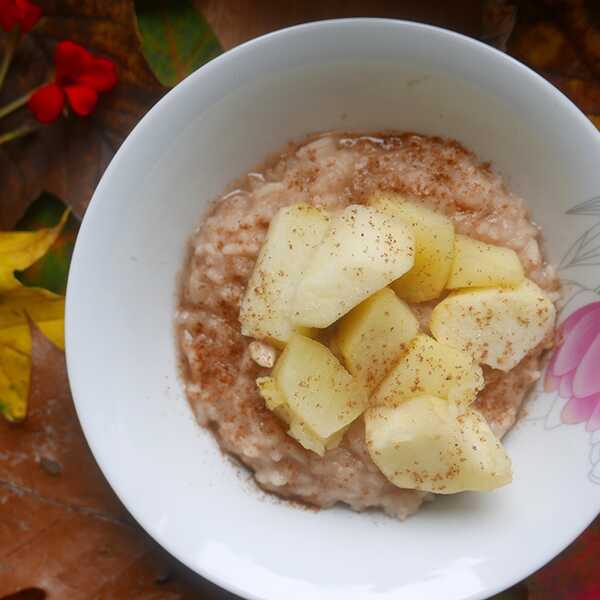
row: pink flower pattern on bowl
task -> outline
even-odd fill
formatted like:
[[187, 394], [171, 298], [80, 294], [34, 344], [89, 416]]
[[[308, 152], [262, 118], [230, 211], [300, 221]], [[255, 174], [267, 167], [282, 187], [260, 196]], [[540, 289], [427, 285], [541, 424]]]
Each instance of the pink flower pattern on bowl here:
[[600, 302], [593, 302], [578, 309], [567, 318], [557, 331], [559, 343], [554, 352], [546, 371], [544, 386], [546, 392], [557, 392], [562, 399], [567, 400], [561, 414], [561, 421], [566, 424], [572, 424], [586, 422], [586, 431], [593, 432], [600, 429]]

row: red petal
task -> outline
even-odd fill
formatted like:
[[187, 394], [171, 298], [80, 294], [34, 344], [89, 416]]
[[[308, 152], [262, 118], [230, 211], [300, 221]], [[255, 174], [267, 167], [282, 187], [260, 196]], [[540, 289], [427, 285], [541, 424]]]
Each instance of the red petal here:
[[28, 0], [15, 0], [15, 5], [19, 14], [19, 21], [21, 32], [26, 33], [34, 27], [42, 15], [42, 11], [40, 7]]
[[74, 112], [81, 116], [88, 116], [94, 109], [97, 102], [97, 95], [96, 91], [88, 87], [81, 85], [64, 86], [64, 91]]
[[50, 123], [58, 118], [64, 105], [64, 96], [63, 92], [59, 86], [55, 84], [48, 84], [41, 87], [32, 94], [28, 102], [28, 107], [38, 121], [44, 124]]
[[80, 75], [87, 70], [93, 61], [93, 57], [86, 49], [79, 45], [67, 40], [58, 43], [55, 50], [54, 60], [56, 68], [56, 82], [63, 86], [75, 83]]
[[18, 21], [18, 12], [13, 0], [0, 0], [0, 26], [3, 30], [7, 32], [11, 31]]
[[87, 69], [77, 78], [77, 82], [93, 89], [99, 92], [104, 92], [108, 91], [114, 87], [118, 81], [116, 64], [111, 60], [104, 58], [94, 58]]

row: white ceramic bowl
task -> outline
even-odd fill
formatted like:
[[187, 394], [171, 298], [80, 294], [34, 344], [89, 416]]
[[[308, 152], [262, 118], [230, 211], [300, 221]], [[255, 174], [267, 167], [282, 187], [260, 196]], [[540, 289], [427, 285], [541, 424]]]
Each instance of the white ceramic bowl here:
[[172, 554], [201, 574], [244, 597], [264, 599], [392, 600], [484, 598], [518, 581], [555, 556], [585, 528], [600, 508], [600, 432], [586, 431], [586, 423], [567, 424], [564, 408], [569, 396], [569, 373], [557, 372], [565, 397], [536, 390], [527, 415], [505, 439], [514, 464], [514, 484], [490, 494], [469, 494], [440, 498], [403, 523], [377, 513], [355, 514], [343, 507], [312, 513], [260, 495], [219, 452], [210, 434], [196, 425], [178, 382], [173, 328], [176, 282], [187, 240], [206, 205], [231, 181], [291, 139], [314, 131], [337, 128], [371, 131], [390, 128], [454, 137], [494, 164], [512, 189], [526, 198], [536, 220], [545, 229], [549, 255], [569, 283], [567, 312], [599, 299], [593, 291], [600, 285], [600, 173], [600, 135], [574, 105], [536, 74], [495, 49], [447, 31], [408, 22], [359, 19], [316, 23], [277, 32], [249, 42], [215, 59], [168, 93], [136, 127], [105, 172], [83, 222], [72, 262], [67, 301], [67, 352], [69, 376], [79, 417], [95, 458], [118, 495], [140, 524]]

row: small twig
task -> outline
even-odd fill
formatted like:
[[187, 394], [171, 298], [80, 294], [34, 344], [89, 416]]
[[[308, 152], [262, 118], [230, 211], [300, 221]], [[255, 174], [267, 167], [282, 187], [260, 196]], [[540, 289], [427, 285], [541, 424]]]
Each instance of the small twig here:
[[0, 88], [1, 88], [9, 68], [21, 35], [20, 28], [17, 24], [13, 29], [8, 40], [4, 55], [0, 64]]
[[40, 129], [40, 125], [25, 125], [14, 130], [0, 135], [0, 145], [17, 139], [28, 135]]
[[26, 104], [31, 96], [34, 90], [30, 92], [0, 108], [0, 118], [1, 118], [11, 113]]

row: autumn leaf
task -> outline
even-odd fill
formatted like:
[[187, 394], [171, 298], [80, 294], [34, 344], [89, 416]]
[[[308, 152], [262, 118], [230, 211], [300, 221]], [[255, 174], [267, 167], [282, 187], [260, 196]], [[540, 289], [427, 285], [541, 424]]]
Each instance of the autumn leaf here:
[[174, 0], [168, 3], [160, 0], [136, 0], [135, 6], [142, 51], [157, 78], [163, 85], [172, 87], [196, 69], [222, 52], [221, 46], [210, 26], [199, 11], [194, 8], [190, 0]]
[[31, 336], [30, 319], [42, 331], [47, 338], [60, 348], [64, 347], [63, 323], [64, 319], [64, 298], [45, 289], [24, 287], [14, 276], [14, 271], [26, 269], [43, 256], [58, 237], [69, 213], [65, 211], [58, 224], [53, 227], [29, 232], [0, 232], [0, 411], [9, 421], [18, 421], [25, 418], [27, 410], [27, 399], [29, 390], [31, 363]]
[[576, 50], [558, 24], [552, 21], [539, 21], [528, 24], [519, 23], [510, 39], [510, 50], [511, 54], [537, 71], [559, 75], [566, 77], [592, 77], [589, 69], [581, 60]]
[[16, 421], [24, 419], [27, 411], [27, 399], [29, 390], [31, 363], [31, 342], [30, 319], [59, 347], [64, 348], [63, 330], [64, 318], [64, 298], [40, 288], [17, 288], [0, 296], [0, 411], [7, 420]]
[[[0, 105], [4, 105], [47, 81], [51, 73], [53, 48], [57, 41], [69, 39], [84, 46], [97, 54], [106, 56], [118, 64], [119, 82], [115, 88], [101, 97], [94, 113], [86, 118], [69, 115], [24, 138], [0, 146], [0, 178], [3, 183], [3, 202], [14, 210], [13, 214], [3, 215], [3, 219], [16, 221], [17, 216], [43, 192], [49, 192], [60, 198], [79, 215], [83, 213], [104, 170], [125, 137], [139, 120], [164, 92], [164, 88], [156, 81], [139, 48], [132, 0], [115, 0], [108, 2], [89, 0], [38, 0], [46, 16], [21, 42], [0, 95]], [[2, 119], [3, 130], [10, 131], [22, 125], [35, 122], [24, 108]]]
[[64, 297], [40, 288], [19, 287], [0, 295], [0, 343], [22, 353], [30, 353], [31, 347], [31, 340], [24, 333], [29, 330], [27, 320], [22, 317], [25, 315], [31, 319], [45, 336], [60, 349], [64, 349], [63, 317], [64, 313]]
[[586, 63], [595, 74], [600, 78], [600, 6], [597, 1], [583, 0], [564, 0], [557, 4], [557, 14], [572, 42], [578, 48]]
[[565, 77], [549, 74], [545, 77], [567, 96], [586, 114], [600, 114], [600, 80], [588, 80], [576, 78]]
[[0, 232], [0, 294], [21, 285], [14, 275], [14, 271], [26, 269], [46, 253], [48, 249], [58, 237], [65, 223], [69, 213], [65, 210], [58, 224], [54, 227], [28, 232], [23, 231], [7, 232]]
[[[79, 227], [79, 222], [71, 212], [68, 217], [58, 237], [42, 257], [25, 270], [16, 274], [17, 279], [24, 285], [32, 287], [41, 287], [58, 294], [65, 295], [69, 265]], [[15, 229], [29, 231], [49, 227], [58, 222], [65, 209], [64, 203], [51, 194], [44, 193], [31, 204], [16, 224]]]
[[598, 3], [581, 0], [565, 0], [558, 2], [531, 0], [524, 0], [518, 3], [518, 16], [516, 25], [507, 45], [509, 53], [539, 72], [565, 94], [585, 113], [596, 126], [600, 128], [600, 11]]

